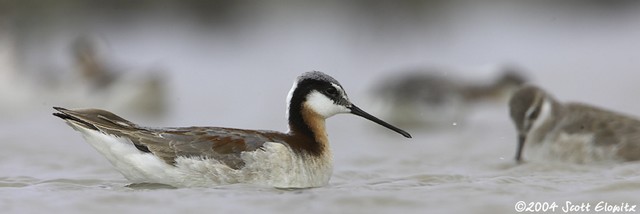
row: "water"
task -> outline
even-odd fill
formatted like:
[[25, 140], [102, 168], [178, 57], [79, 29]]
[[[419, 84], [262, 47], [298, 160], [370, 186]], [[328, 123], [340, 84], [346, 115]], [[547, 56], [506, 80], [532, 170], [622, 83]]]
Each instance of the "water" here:
[[[424, 22], [387, 19], [385, 23], [372, 22], [369, 16], [351, 13], [349, 7], [328, 6], [318, 7], [262, 5], [254, 17], [243, 21], [240, 27], [207, 29], [175, 15], [166, 17], [154, 15], [131, 22], [96, 20], [101, 24], [92, 31], [108, 40], [108, 54], [112, 61], [134, 67], [157, 66], [167, 70], [172, 91], [168, 100], [173, 103], [167, 117], [162, 119], [141, 118], [128, 112], [115, 112], [144, 125], [157, 126], [209, 125], [258, 129], [287, 130], [284, 116], [286, 95], [294, 78], [302, 72], [315, 69], [329, 73], [343, 84], [354, 103], [367, 110], [366, 91], [377, 78], [404, 67], [440, 65], [458, 68], [455, 76], [482, 77], [490, 76], [486, 65], [510, 61], [528, 69], [535, 82], [548, 90], [561, 100], [579, 100], [634, 115], [640, 115], [640, 102], [632, 98], [640, 88], [636, 84], [639, 54], [636, 39], [640, 36], [637, 7], [599, 9], [595, 8], [559, 8], [523, 3], [492, 2], [483, 4], [461, 3], [448, 7], [449, 12], [424, 18]], [[505, 106], [482, 105], [469, 113], [469, 118], [443, 130], [409, 130], [415, 138], [407, 139], [354, 116], [338, 115], [326, 121], [336, 166], [330, 184], [323, 188], [287, 190], [239, 184], [208, 188], [175, 188], [159, 185], [131, 185], [118, 173], [72, 129], [53, 116], [51, 106], [66, 104], [53, 97], [43, 97], [33, 88], [34, 100], [18, 115], [9, 113], [0, 123], [0, 208], [3, 213], [257, 213], [513, 213], [517, 202], [589, 203], [593, 212], [597, 202], [640, 204], [640, 163], [585, 165], [550, 162], [533, 162], [521, 165], [514, 164], [516, 136]], [[38, 64], [57, 66], [62, 69], [69, 63], [60, 47], [30, 50], [29, 55], [50, 54], [58, 57], [39, 59]], [[77, 32], [72, 24], [59, 24], [57, 33], [49, 35], [52, 45], [68, 40]], [[560, 206], [555, 213], [563, 213]]]

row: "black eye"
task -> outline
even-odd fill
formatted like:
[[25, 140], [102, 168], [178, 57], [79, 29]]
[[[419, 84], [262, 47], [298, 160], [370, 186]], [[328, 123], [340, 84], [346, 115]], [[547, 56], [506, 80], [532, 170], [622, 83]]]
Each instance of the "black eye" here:
[[536, 107], [528, 116], [527, 114], [527, 118], [530, 120], [536, 120], [539, 115], [541, 109], [540, 107]]
[[325, 90], [325, 91], [328, 95], [333, 96], [338, 96], [338, 92], [334, 87], [330, 87]]

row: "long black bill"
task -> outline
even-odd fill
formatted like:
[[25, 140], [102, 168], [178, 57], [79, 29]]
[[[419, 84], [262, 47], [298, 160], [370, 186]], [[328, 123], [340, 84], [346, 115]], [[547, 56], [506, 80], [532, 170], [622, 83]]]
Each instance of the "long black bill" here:
[[522, 152], [526, 138], [524, 135], [519, 135], [518, 140], [516, 155], [516, 157], [515, 158], [518, 163], [522, 163]]
[[374, 122], [385, 127], [390, 129], [402, 135], [407, 138], [412, 138], [412, 137], [409, 133], [394, 126], [375, 117], [369, 114], [356, 106], [352, 104], [349, 108], [350, 109], [352, 114], [357, 115]]

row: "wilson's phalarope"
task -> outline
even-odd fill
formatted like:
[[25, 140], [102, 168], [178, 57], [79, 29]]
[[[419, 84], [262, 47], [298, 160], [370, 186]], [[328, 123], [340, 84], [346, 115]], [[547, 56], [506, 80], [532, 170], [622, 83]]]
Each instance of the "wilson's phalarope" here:
[[86, 37], [80, 37], [75, 40], [71, 46], [72, 55], [75, 63], [76, 69], [83, 81], [88, 82], [91, 87], [99, 89], [109, 86], [119, 77], [119, 74], [108, 69], [99, 55], [97, 50], [93, 41]]
[[640, 121], [628, 116], [584, 104], [574, 103], [562, 104], [540, 88], [533, 86], [525, 86], [516, 92], [510, 100], [510, 115], [517, 129], [518, 137], [516, 160], [521, 163], [523, 148], [527, 145], [527, 151], [532, 150], [533, 154], [541, 158], [549, 158], [578, 163], [585, 163], [603, 161], [629, 161], [640, 160]]
[[141, 127], [107, 111], [95, 109], [79, 110], [70, 110], [54, 107], [60, 113], [54, 113], [83, 135], [86, 140], [101, 153], [128, 179], [137, 183], [145, 182], [161, 183], [179, 187], [206, 186], [235, 183], [250, 183], [291, 188], [316, 187], [326, 185], [332, 173], [332, 157], [325, 128], [325, 119], [339, 113], [351, 113], [370, 120], [410, 138], [410, 134], [383, 121], [365, 112], [350, 102], [342, 86], [333, 78], [321, 72], [316, 71], [305, 73], [296, 79], [288, 96], [287, 116], [290, 130], [286, 133], [272, 131], [250, 130], [214, 127], [156, 128]]
[[500, 76], [490, 83], [464, 82], [450, 76], [443, 72], [418, 70], [394, 77], [388, 78], [374, 89], [372, 93], [375, 101], [374, 107], [374, 113], [378, 113], [383, 119], [393, 123], [419, 127], [424, 126], [438, 127], [449, 126], [464, 120], [465, 110], [474, 104], [484, 101], [500, 100], [505, 103], [511, 95], [526, 79], [512, 68], [505, 68]]
[[64, 83], [63, 86], [71, 86], [71, 89], [85, 98], [76, 98], [71, 100], [82, 100], [84, 104], [89, 103], [111, 109], [124, 110], [134, 112], [138, 115], [144, 115], [156, 118], [162, 115], [166, 112], [166, 89], [164, 76], [156, 69], [145, 71], [132, 71], [124, 69], [114, 69], [113, 66], [109, 66], [104, 58], [99, 52], [98, 43], [87, 37], [80, 37], [75, 40], [71, 46], [71, 50], [74, 60], [77, 73], [77, 78], [70, 83]]

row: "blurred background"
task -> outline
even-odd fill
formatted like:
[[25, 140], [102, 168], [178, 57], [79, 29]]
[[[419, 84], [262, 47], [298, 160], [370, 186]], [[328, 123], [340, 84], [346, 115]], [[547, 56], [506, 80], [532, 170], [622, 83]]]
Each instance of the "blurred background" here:
[[[620, 176], [639, 175], [623, 168], [603, 174], [601, 169], [549, 169], [570, 180], [588, 177], [594, 182], [567, 187], [558, 185], [556, 178], [534, 182], [534, 186], [525, 185], [530, 172], [547, 168], [506, 169], [502, 164], [511, 163], [515, 147], [515, 131], [508, 117], [505, 92], [494, 102], [481, 102], [479, 110], [472, 109], [467, 89], [490, 88], [498, 84], [507, 70], [516, 74], [517, 83], [529, 82], [541, 86], [562, 101], [581, 101], [633, 115], [640, 115], [640, 103], [637, 98], [640, 87], [640, 2], [629, 0], [567, 0], [563, 1], [457, 0], [393, 1], [377, 0], [333, 1], [171, 0], [53, 1], [23, 0], [0, 0], [0, 142], [5, 147], [0, 154], [0, 172], [4, 182], [13, 185], [44, 185], [44, 189], [8, 191], [8, 195], [43, 196], [47, 190], [68, 190], [68, 186], [100, 192], [104, 186], [124, 186], [124, 179], [71, 129], [52, 116], [52, 105], [73, 108], [104, 108], [131, 120], [148, 126], [215, 126], [285, 130], [286, 95], [295, 77], [306, 71], [317, 70], [327, 73], [341, 82], [353, 102], [363, 109], [409, 129], [415, 137], [410, 144], [392, 134], [379, 136], [384, 130], [352, 116], [337, 116], [327, 121], [336, 160], [336, 172], [330, 188], [311, 191], [297, 203], [305, 204], [320, 194], [322, 199], [309, 206], [347, 210], [387, 211], [399, 207], [418, 212], [426, 207], [449, 211], [463, 208], [457, 201], [446, 199], [476, 194], [468, 205], [490, 213], [512, 211], [514, 196], [538, 200], [552, 191], [557, 198], [579, 195], [587, 200], [600, 200], [603, 194], [624, 199], [627, 195], [598, 186]], [[56, 200], [47, 203], [12, 200], [16, 212], [51, 207], [69, 210], [99, 196], [85, 198], [66, 192], [72, 202]], [[416, 110], [421, 117], [450, 116], [436, 121], [453, 130], [449, 132], [433, 132], [404, 119], [406, 115], [387, 115]], [[389, 107], [383, 105], [396, 101], [376, 99], [388, 95], [444, 102], [447, 106]], [[230, 198], [210, 205], [233, 206], [234, 192]], [[126, 195], [116, 191], [113, 202], [129, 201]], [[600, 196], [578, 192], [593, 187]], [[133, 200], [125, 210], [135, 207], [147, 211]], [[189, 211], [186, 205], [165, 212]], [[299, 213], [314, 208], [279, 210]], [[163, 205], [170, 197], [151, 201]], [[442, 194], [426, 194], [419, 187]], [[180, 197], [189, 198], [193, 193], [182, 192]], [[47, 186], [52, 179], [63, 184]], [[408, 84], [402, 79], [423, 80]], [[389, 199], [389, 191], [401, 191]], [[267, 191], [255, 197], [271, 197]], [[500, 192], [493, 189], [508, 186]], [[377, 203], [381, 198], [389, 203]]]
[[[130, 115], [153, 112], [152, 116], [177, 113], [180, 120], [208, 123], [214, 118], [227, 116], [226, 111], [240, 108], [252, 117], [264, 112], [258, 108], [242, 108], [248, 101], [255, 105], [275, 102], [283, 109], [285, 95], [293, 78], [305, 71], [318, 70], [331, 74], [342, 82], [355, 100], [358, 93], [365, 93], [386, 78], [409, 69], [436, 68], [443, 74], [474, 81], [486, 81], [496, 76], [501, 67], [506, 65], [519, 67], [528, 79], [548, 89], [561, 98], [583, 100], [633, 113], [640, 103], [624, 103], [637, 89], [634, 79], [627, 76], [636, 72], [640, 58], [640, 21], [639, 4], [634, 1], [447, 1], [233, 1], [84, 1], [66, 0], [53, 2], [0, 0], [0, 36], [2, 104], [21, 111], [58, 104], [73, 107], [109, 107], [126, 112], [128, 99], [140, 101], [130, 97], [118, 97], [111, 91], [96, 95], [101, 88], [124, 79], [135, 79], [124, 85], [128, 92], [139, 90], [143, 97], [157, 97]], [[264, 121], [272, 121], [284, 115], [266, 113]], [[157, 94], [148, 95], [143, 91], [155, 84]], [[87, 82], [92, 86], [75, 87]], [[199, 117], [201, 113], [212, 117]]]

